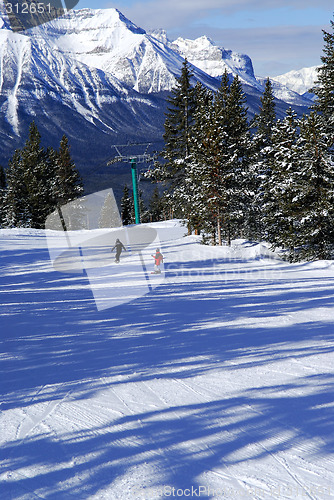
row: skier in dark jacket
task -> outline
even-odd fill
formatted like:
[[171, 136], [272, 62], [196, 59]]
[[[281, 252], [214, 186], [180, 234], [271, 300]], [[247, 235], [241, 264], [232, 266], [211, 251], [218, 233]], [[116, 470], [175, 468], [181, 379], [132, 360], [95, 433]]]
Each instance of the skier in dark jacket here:
[[120, 256], [122, 252], [122, 250], [126, 251], [126, 249], [123, 244], [119, 239], [116, 239], [115, 245], [114, 246], [111, 251], [112, 253], [115, 249], [116, 251], [115, 262], [118, 263], [119, 263], [120, 259]]
[[158, 248], [157, 247], [155, 255], [152, 255], [155, 261], [155, 268], [154, 273], [159, 274], [161, 273], [160, 266], [160, 265], [163, 261], [163, 256], [160, 252], [160, 249]]

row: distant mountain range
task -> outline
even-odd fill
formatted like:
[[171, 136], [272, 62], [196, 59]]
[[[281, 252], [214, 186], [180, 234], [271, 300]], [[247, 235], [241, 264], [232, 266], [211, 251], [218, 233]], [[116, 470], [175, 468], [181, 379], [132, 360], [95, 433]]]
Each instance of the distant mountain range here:
[[[14, 33], [10, 28], [6, 14], [0, 7], [0, 131], [1, 143], [0, 162], [5, 166], [16, 147], [21, 147], [27, 135], [29, 122], [35, 120], [47, 145], [57, 147], [63, 133], [69, 136], [73, 155], [90, 191], [110, 186], [111, 179], [117, 179], [118, 188], [127, 181], [127, 169], [106, 167], [106, 163], [113, 153], [112, 144], [153, 142], [152, 149], [161, 148], [166, 97], [175, 84], [185, 58], [191, 63], [194, 79], [215, 90], [219, 85], [219, 80], [225, 69], [233, 76], [238, 75], [243, 83], [250, 115], [258, 111], [264, 80], [255, 77], [251, 58], [217, 46], [208, 38], [204, 36], [195, 40], [178, 39], [172, 42], [167, 39], [166, 33], [160, 30], [147, 33], [127, 19], [116, 9], [85, 9], [68, 12], [65, 16], [22, 33]], [[276, 77], [274, 84], [278, 115], [282, 115], [287, 107], [292, 105], [299, 115], [308, 110], [311, 97], [305, 94], [305, 89], [312, 78], [311, 73], [303, 69], [303, 87], [297, 73]]]

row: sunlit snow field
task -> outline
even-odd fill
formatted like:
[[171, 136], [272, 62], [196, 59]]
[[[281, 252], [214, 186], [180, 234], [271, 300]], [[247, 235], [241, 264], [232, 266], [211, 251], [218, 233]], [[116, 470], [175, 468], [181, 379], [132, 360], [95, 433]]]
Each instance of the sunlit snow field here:
[[[165, 258], [164, 273], [157, 287], [147, 294], [118, 306], [98, 311], [87, 275], [57, 272], [51, 265], [45, 231], [26, 229], [0, 231], [1, 333], [0, 500], [65, 499], [140, 499], [180, 497], [235, 499], [307, 498], [313, 500], [334, 498], [334, 416], [333, 407], [334, 261], [288, 264], [263, 245], [234, 240], [232, 247], [207, 247], [200, 244], [198, 236], [184, 237], [185, 230], [176, 220], [153, 225], [161, 236], [161, 248]], [[110, 253], [110, 263], [104, 269], [112, 281], [113, 258]]]

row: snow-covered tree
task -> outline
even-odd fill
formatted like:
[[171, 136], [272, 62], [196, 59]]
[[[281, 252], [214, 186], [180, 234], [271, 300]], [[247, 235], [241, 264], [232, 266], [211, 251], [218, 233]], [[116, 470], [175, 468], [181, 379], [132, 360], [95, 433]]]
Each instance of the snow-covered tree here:
[[168, 105], [164, 127], [165, 131], [164, 136], [165, 144], [163, 155], [166, 160], [166, 168], [171, 170], [174, 180], [176, 175], [181, 169], [179, 160], [183, 160], [188, 157], [191, 147], [191, 130], [193, 122], [193, 114], [196, 106], [193, 86], [191, 84], [192, 74], [187, 60], [185, 59], [180, 76], [177, 80], [177, 85], [171, 90], [171, 96], [167, 98]]
[[251, 127], [255, 129], [252, 138], [252, 156], [249, 168], [249, 181], [252, 186], [253, 198], [253, 202], [250, 207], [248, 224], [249, 228], [249, 237], [252, 239], [262, 239], [265, 233], [263, 223], [263, 206], [264, 186], [267, 182], [271, 171], [270, 165], [272, 160], [273, 151], [272, 144], [272, 137], [274, 126], [276, 122], [275, 101], [271, 82], [268, 77], [265, 84], [265, 88], [262, 97], [260, 98], [261, 104], [258, 112], [252, 121]]
[[334, 162], [329, 152], [329, 139], [323, 128], [322, 118], [313, 112], [308, 116], [303, 118], [300, 125], [300, 137], [298, 143], [300, 166], [298, 173], [298, 187], [295, 194], [294, 204], [297, 208], [295, 215], [297, 222], [297, 229], [296, 244], [298, 251], [294, 257], [307, 260], [320, 259], [332, 259], [334, 255]]
[[[193, 114], [196, 106], [194, 94], [194, 90], [191, 84], [191, 75], [189, 64], [185, 59], [180, 76], [177, 80], [176, 86], [172, 89], [171, 96], [167, 99], [168, 105], [164, 127], [165, 131], [164, 135], [165, 145], [161, 154], [163, 158], [163, 162], [157, 165], [152, 174], [158, 180], [164, 181], [169, 191], [171, 199], [175, 197], [173, 202], [175, 210], [179, 210], [178, 216], [183, 217], [183, 213], [187, 211], [185, 199], [180, 200], [180, 196], [185, 190], [179, 188], [186, 188], [185, 179], [185, 174], [190, 155], [192, 138]], [[187, 231], [191, 231], [190, 226]]]
[[4, 168], [0, 165], [0, 227], [3, 227], [5, 220], [5, 202], [6, 182], [6, 177]]
[[[318, 78], [315, 86], [312, 90], [316, 97], [314, 108], [318, 114], [320, 114], [322, 118], [322, 127], [325, 133], [328, 135], [330, 148], [334, 148], [334, 32], [330, 33], [323, 30], [324, 40], [324, 45], [323, 54], [321, 58], [322, 64], [318, 70]], [[331, 20], [331, 26], [333, 32], [334, 30], [334, 22]]]
[[6, 196], [6, 220], [8, 225], [13, 226], [29, 226], [39, 228], [43, 228], [47, 215], [53, 210], [52, 201], [52, 194], [51, 187], [53, 172], [48, 167], [48, 156], [45, 150], [41, 145], [41, 137], [34, 122], [30, 125], [29, 132], [29, 136], [22, 151], [17, 150], [9, 164], [8, 175], [8, 186]]
[[298, 138], [296, 114], [291, 108], [287, 110], [286, 117], [282, 120], [278, 120], [273, 129], [272, 138], [272, 158], [270, 164], [270, 174], [265, 178], [263, 198], [264, 203], [263, 207], [264, 211], [263, 215], [265, 231], [265, 238], [272, 244], [274, 248], [281, 247], [288, 249], [289, 255], [293, 255], [296, 244], [297, 210], [296, 197], [299, 188], [298, 181], [300, 162], [300, 153], [298, 145]]
[[26, 172], [23, 166], [21, 156], [21, 150], [16, 150], [9, 162], [9, 165], [7, 171], [7, 187], [4, 200], [5, 218], [4, 216], [5, 226], [12, 227], [31, 227], [32, 219], [31, 207], [29, 203], [29, 192], [26, 180]]

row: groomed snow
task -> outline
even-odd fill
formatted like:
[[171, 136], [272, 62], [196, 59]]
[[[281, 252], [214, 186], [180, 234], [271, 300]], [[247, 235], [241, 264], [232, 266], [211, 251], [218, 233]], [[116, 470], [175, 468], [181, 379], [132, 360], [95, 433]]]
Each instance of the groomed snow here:
[[154, 224], [159, 233], [165, 261], [165, 280], [150, 293], [120, 306], [98, 312], [85, 275], [55, 272], [50, 262], [45, 231], [26, 229], [0, 231], [1, 269], [1, 412], [0, 416], [1, 500], [65, 499], [147, 499], [151, 498], [288, 499], [306, 498], [316, 500], [333, 498], [333, 405], [334, 261], [292, 264], [283, 262], [265, 246], [239, 240], [230, 247], [204, 247], [195, 236], [184, 237], [185, 229], [176, 221]]

